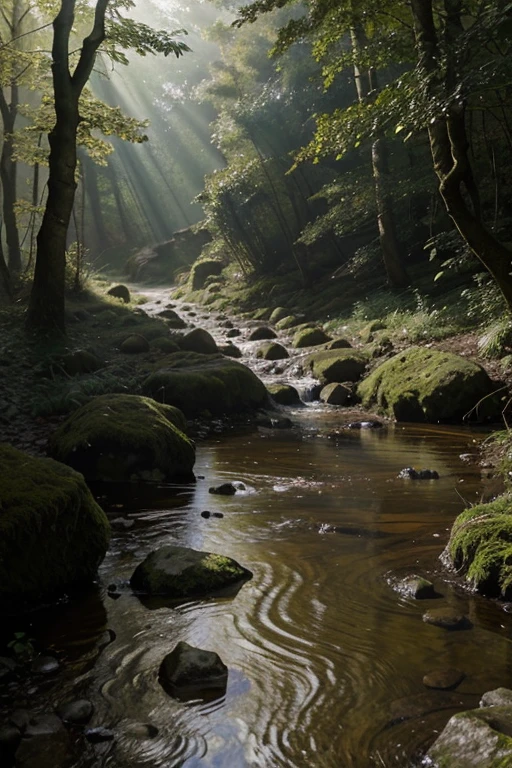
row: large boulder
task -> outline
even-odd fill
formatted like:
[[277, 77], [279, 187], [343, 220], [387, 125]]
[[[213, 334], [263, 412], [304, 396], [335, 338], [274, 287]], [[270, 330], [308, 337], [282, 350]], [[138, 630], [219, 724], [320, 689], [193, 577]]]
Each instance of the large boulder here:
[[256, 353], [256, 356], [265, 360], [274, 361], [288, 358], [289, 354], [286, 348], [278, 342], [269, 342], [259, 347]]
[[456, 519], [453, 525], [449, 541], [442, 556], [443, 562], [465, 575], [467, 580], [472, 587], [485, 595], [492, 596], [512, 597], [512, 498], [507, 494], [489, 503], [476, 505], [463, 511]]
[[504, 768], [512, 765], [512, 706], [493, 706], [459, 713], [451, 717], [444, 729], [427, 753], [435, 768]]
[[303, 348], [313, 346], [317, 346], [325, 343], [331, 341], [332, 337], [325, 333], [325, 331], [321, 328], [310, 327], [297, 331], [293, 339], [292, 346], [295, 348]]
[[229, 557], [208, 552], [204, 552], [176, 545], [168, 545], [152, 552], [137, 566], [130, 580], [131, 588], [144, 593], [154, 595], [164, 595], [176, 599], [206, 597], [239, 582], [252, 578], [252, 573]]
[[338, 349], [334, 350], [327, 350], [311, 353], [301, 362], [304, 369], [309, 369], [317, 379], [318, 378], [324, 385], [332, 382], [358, 381], [362, 375], [366, 367], [368, 360], [366, 356], [362, 353], [352, 349]]
[[180, 347], [184, 350], [194, 352], [201, 354], [214, 354], [218, 352], [218, 348], [216, 342], [209, 332], [201, 328], [194, 328], [183, 336], [180, 342]]
[[158, 403], [149, 398], [133, 395], [110, 394], [96, 397], [73, 413], [56, 431], [50, 440], [50, 453], [55, 458], [82, 472], [87, 479], [97, 481], [127, 481], [133, 479], [190, 481], [194, 479], [192, 471], [195, 458], [194, 445], [185, 434], [186, 422], [182, 413], [176, 408]]
[[167, 356], [166, 367], [155, 371], [149, 375], [143, 384], [143, 392], [160, 401], [177, 406], [189, 417], [196, 416], [206, 411], [212, 414], [217, 415], [240, 412], [257, 408], [264, 404], [267, 396], [265, 387], [258, 377], [248, 368], [237, 361], [219, 354], [213, 355], [205, 355], [189, 352], [182, 352]]
[[456, 421], [463, 419], [473, 408], [479, 417], [496, 412], [496, 403], [493, 397], [489, 398], [494, 388], [485, 370], [479, 365], [454, 354], [421, 347], [412, 347], [379, 365], [358, 387], [358, 393], [364, 407], [377, 407], [399, 421], [428, 422]]
[[36, 602], [63, 590], [71, 585], [92, 580], [107, 549], [110, 529], [105, 514], [94, 500], [82, 476], [67, 466], [51, 459], [36, 458], [3, 444], [0, 448], [0, 606], [18, 609], [25, 602]]
[[221, 274], [224, 265], [220, 261], [210, 258], [199, 260], [193, 264], [190, 272], [189, 281], [191, 289], [195, 291], [204, 287], [208, 277], [213, 276], [217, 276]]

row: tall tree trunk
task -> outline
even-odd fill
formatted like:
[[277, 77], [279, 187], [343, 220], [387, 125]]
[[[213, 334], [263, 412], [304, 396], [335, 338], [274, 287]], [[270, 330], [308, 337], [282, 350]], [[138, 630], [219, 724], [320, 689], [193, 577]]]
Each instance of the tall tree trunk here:
[[[465, 105], [459, 101], [451, 104], [447, 112], [437, 116], [429, 122], [428, 131], [435, 172], [438, 176], [440, 193], [450, 217], [466, 244], [494, 278], [506, 302], [508, 309], [512, 312], [512, 253], [499, 242], [484, 225], [480, 217], [480, 209], [477, 191], [468, 154], [468, 144], [465, 126]], [[412, 7], [419, 64], [428, 79], [430, 93], [434, 99], [447, 86], [453, 86], [453, 63], [448, 63], [446, 80], [442, 82], [438, 35], [434, 20], [431, 0], [412, 0]], [[460, 4], [458, 0], [445, 0], [446, 22], [446, 34], [453, 36], [456, 32], [460, 18]]]
[[76, 187], [75, 174], [77, 159], [76, 139], [80, 116], [78, 106], [80, 95], [91, 73], [97, 49], [105, 37], [104, 18], [108, 0], [97, 0], [93, 29], [89, 36], [84, 39], [79, 60], [72, 75], [69, 69], [69, 39], [74, 20], [75, 0], [61, 0], [60, 10], [53, 23], [52, 69], [55, 104], [56, 122], [49, 136], [50, 151], [49, 162], [48, 195], [43, 219], [37, 238], [37, 252], [34, 278], [27, 315], [27, 328], [47, 333], [65, 333], [65, 305], [64, 300], [65, 286], [66, 236], [72, 212]]
[[3, 130], [3, 140], [0, 158], [0, 179], [2, 187], [2, 194], [3, 200], [2, 205], [6, 236], [9, 270], [13, 273], [19, 273], [22, 267], [19, 235], [15, 213], [15, 205], [17, 197], [16, 183], [17, 165], [13, 157], [13, 136], [18, 107], [18, 87], [13, 84], [10, 88], [10, 100], [9, 104], [1, 87], [0, 90], [0, 112], [2, 116]]
[[[387, 143], [383, 137], [379, 137], [373, 142], [371, 150], [371, 158], [375, 192], [379, 237], [383, 260], [389, 285], [393, 290], [401, 290], [407, 287], [410, 281], [404, 265], [401, 250], [396, 231], [396, 226], [390, 191], [390, 176], [388, 158]], [[355, 24], [351, 30], [351, 40], [354, 57], [354, 78], [359, 102], [365, 102], [377, 88], [377, 79], [375, 71], [368, 72], [359, 64], [362, 51], [366, 43], [365, 33], [361, 26]]]

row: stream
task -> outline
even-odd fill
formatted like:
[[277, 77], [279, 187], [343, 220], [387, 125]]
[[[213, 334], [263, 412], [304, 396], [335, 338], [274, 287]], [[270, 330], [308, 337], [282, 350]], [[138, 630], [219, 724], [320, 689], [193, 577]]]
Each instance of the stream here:
[[[480, 468], [468, 459], [486, 433], [475, 428], [387, 423], [382, 429], [342, 429], [344, 410], [315, 403], [284, 411], [294, 425], [288, 429], [242, 428], [197, 443], [196, 483], [189, 486], [136, 486], [94, 489], [111, 520], [121, 517], [132, 527], [114, 527], [111, 547], [100, 570], [100, 584], [82, 597], [52, 608], [36, 629], [39, 641], [65, 661], [61, 695], [85, 695], [95, 703], [94, 723], [114, 730], [116, 741], [97, 745], [97, 765], [121, 768], [367, 768], [374, 766], [406, 768], [421, 765], [422, 756], [453, 713], [477, 706], [483, 692], [501, 686], [512, 686], [512, 608], [468, 593], [439, 562], [453, 519], [467, 504], [479, 501], [486, 491]], [[154, 548], [173, 543], [232, 556], [255, 575], [233, 596], [176, 604], [160, 599], [142, 600], [131, 592], [128, 581], [136, 565]], [[179, 640], [217, 652], [230, 669], [226, 694], [222, 699], [184, 703], [169, 697], [156, 680], [160, 662]], [[471, 627], [451, 632], [423, 622], [424, 611], [444, 606], [469, 616]], [[466, 676], [455, 691], [427, 689], [421, 680], [428, 671], [441, 667], [458, 667]], [[400, 580], [411, 574], [422, 574], [434, 582], [438, 598], [419, 601], [400, 592]], [[397, 477], [406, 466], [437, 470], [440, 479], [418, 481]], [[208, 494], [209, 486], [240, 480], [246, 489], [230, 497]], [[194, 322], [214, 333], [216, 321], [194, 307]], [[275, 368], [259, 361], [255, 369], [264, 378], [276, 378]], [[242, 342], [243, 362], [252, 362], [256, 344]], [[144, 308], [154, 313], [161, 291], [143, 291], [152, 301]], [[149, 723], [159, 730], [152, 738], [142, 738], [139, 725]]]

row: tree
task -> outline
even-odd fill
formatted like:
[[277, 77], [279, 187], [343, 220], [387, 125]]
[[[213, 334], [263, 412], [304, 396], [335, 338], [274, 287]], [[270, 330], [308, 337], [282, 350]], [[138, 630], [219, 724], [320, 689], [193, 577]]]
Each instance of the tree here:
[[76, 0], [61, 0], [60, 9], [53, 22], [52, 75], [55, 109], [55, 123], [49, 135], [50, 154], [49, 161], [48, 196], [41, 226], [37, 238], [37, 250], [34, 280], [31, 292], [27, 317], [27, 328], [48, 333], [65, 332], [65, 286], [66, 236], [73, 208], [76, 186], [75, 174], [77, 165], [77, 134], [81, 118], [79, 104], [81, 95], [91, 74], [98, 49], [107, 38], [106, 23], [107, 9], [111, 11], [108, 42], [111, 55], [126, 64], [126, 57], [114, 47], [116, 42], [125, 48], [132, 48], [143, 54], [160, 52], [166, 56], [172, 52], [179, 58], [189, 47], [164, 31], [153, 30], [145, 25], [136, 23], [120, 14], [120, 9], [134, 6], [132, 0], [96, 0], [91, 31], [83, 40], [77, 62], [73, 65], [70, 58], [70, 39], [74, 21]]

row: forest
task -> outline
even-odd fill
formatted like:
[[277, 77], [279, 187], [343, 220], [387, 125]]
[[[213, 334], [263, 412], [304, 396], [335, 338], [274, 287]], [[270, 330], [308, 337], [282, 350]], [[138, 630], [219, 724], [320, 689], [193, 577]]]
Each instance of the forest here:
[[501, 768], [512, 763], [512, 675], [508, 664], [512, 626], [512, 213], [512, 5], [504, 0], [156, 0], [0, 0], [0, 609], [0, 764], [9, 768], [339, 768]]

